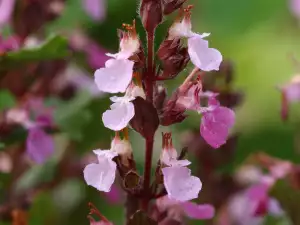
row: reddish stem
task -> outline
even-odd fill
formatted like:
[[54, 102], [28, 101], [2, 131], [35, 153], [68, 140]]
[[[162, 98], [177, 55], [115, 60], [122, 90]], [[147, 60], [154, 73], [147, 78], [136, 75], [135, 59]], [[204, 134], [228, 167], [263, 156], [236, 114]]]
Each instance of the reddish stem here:
[[146, 139], [146, 147], [145, 162], [144, 177], [144, 181], [143, 188], [146, 194], [146, 197], [143, 202], [143, 207], [146, 211], [148, 207], [149, 197], [149, 193], [151, 178], [152, 157], [153, 153], [153, 145], [154, 141], [153, 137]]
[[153, 84], [155, 76], [154, 59], [154, 33], [152, 32], [148, 32], [147, 35], [147, 45], [148, 49], [147, 64], [147, 68], [145, 81], [146, 89], [146, 96], [148, 101], [153, 102]]

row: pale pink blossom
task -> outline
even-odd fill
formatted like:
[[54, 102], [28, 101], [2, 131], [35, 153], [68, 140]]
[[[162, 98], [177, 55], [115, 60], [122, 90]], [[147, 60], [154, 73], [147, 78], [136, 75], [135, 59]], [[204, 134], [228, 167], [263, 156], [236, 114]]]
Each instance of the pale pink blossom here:
[[218, 101], [213, 97], [208, 100], [208, 107], [201, 109], [202, 113], [202, 118], [200, 128], [200, 132], [205, 141], [214, 148], [218, 148], [222, 145], [226, 143], [229, 133], [229, 129], [234, 125], [235, 119], [235, 115], [234, 111], [226, 107], [220, 106]]
[[194, 65], [200, 69], [204, 71], [208, 71], [217, 70], [218, 72], [221, 63], [223, 59], [221, 54], [217, 49], [211, 48], [208, 47], [208, 41], [203, 39], [203, 36], [199, 35], [194, 35], [194, 36], [188, 39], [188, 52], [191, 60]]
[[0, 27], [2, 27], [7, 24], [10, 20], [14, 9], [15, 4], [15, 0], [1, 0], [0, 5]]
[[118, 59], [129, 59], [134, 53], [138, 52], [138, 51], [140, 47], [140, 41], [138, 37], [136, 32], [135, 21], [133, 21], [133, 25], [127, 25], [127, 31], [121, 32], [122, 38], [121, 36], [119, 47], [120, 45], [120, 50], [119, 52], [114, 54], [108, 53], [106, 54], [109, 56]]
[[173, 166], [175, 167], [168, 167], [162, 168], [162, 171], [164, 179], [164, 184], [169, 198], [172, 199], [180, 201], [188, 201], [197, 198], [200, 191], [202, 187], [202, 184], [199, 178], [191, 175], [191, 170], [185, 167]]
[[131, 101], [138, 97], [138, 96], [144, 98], [145, 96], [144, 92], [143, 92], [142, 88], [141, 88], [137, 86], [130, 86], [127, 90], [125, 96], [121, 97], [118, 97], [114, 96], [110, 98], [112, 102], [115, 102], [110, 106], [111, 110], [107, 110], [103, 113], [102, 118], [105, 127], [106, 127], [112, 130], [117, 131], [121, 130], [126, 127], [135, 114], [134, 107], [133, 103]]
[[290, 9], [292, 13], [295, 17], [299, 19], [300, 17], [300, 1], [298, 0], [289, 0], [289, 3]]
[[195, 204], [197, 203], [186, 201], [188, 202], [182, 202], [171, 199], [167, 196], [164, 196], [156, 200], [156, 205], [158, 209], [161, 213], [167, 212], [168, 217], [169, 217], [179, 222], [182, 222], [184, 216], [185, 216], [191, 219], [196, 219], [200, 220], [211, 219], [214, 215], [215, 211], [213, 206], [208, 204]]
[[87, 184], [94, 187], [95, 188], [100, 191], [109, 192], [110, 192], [111, 188], [112, 185], [115, 179], [116, 168], [116, 164], [112, 159], [118, 155], [116, 152], [109, 150], [103, 150], [97, 149], [99, 150], [94, 150], [94, 152], [97, 156], [98, 160], [98, 163], [92, 163], [86, 166], [83, 172], [84, 172], [84, 178]]
[[83, 6], [85, 10], [91, 17], [93, 19], [97, 21], [101, 21], [105, 18], [106, 14], [106, 0], [82, 0]]
[[116, 135], [112, 141], [111, 144], [111, 150], [117, 153], [121, 158], [122, 164], [128, 166], [129, 166], [128, 158], [129, 159], [133, 158], [132, 157], [132, 147], [130, 143], [127, 139], [120, 139], [119, 135]]
[[105, 68], [101, 68], [95, 71], [95, 82], [99, 90], [105, 92], [112, 93], [125, 92], [132, 79], [133, 69], [134, 62], [130, 61], [126, 59], [109, 59], [105, 64]]
[[109, 98], [114, 102], [110, 107], [111, 109], [104, 112], [102, 116], [102, 121], [103, 119], [104, 126], [112, 130], [117, 131], [121, 130], [126, 127], [135, 114], [134, 107], [133, 103], [130, 101], [134, 100], [132, 98], [122, 97], [116, 97], [118, 98], [111, 97], [113, 98]]
[[218, 50], [213, 48], [209, 48], [208, 40], [203, 39], [211, 34], [209, 33], [204, 33], [200, 35], [192, 31], [191, 14], [190, 10], [186, 10], [184, 14], [182, 21], [178, 20], [170, 27], [169, 32], [168, 39], [173, 39], [180, 38], [184, 37], [188, 39], [188, 52], [192, 63], [201, 70], [206, 71], [219, 70], [220, 65], [223, 59], [222, 55]]
[[177, 151], [173, 146], [172, 142], [172, 138], [170, 134], [168, 133], [167, 133], [163, 135], [163, 147], [162, 152], [160, 158], [160, 163], [161, 161], [162, 165], [171, 166], [187, 166], [191, 164], [192, 163], [188, 160], [178, 160], [178, 155]]

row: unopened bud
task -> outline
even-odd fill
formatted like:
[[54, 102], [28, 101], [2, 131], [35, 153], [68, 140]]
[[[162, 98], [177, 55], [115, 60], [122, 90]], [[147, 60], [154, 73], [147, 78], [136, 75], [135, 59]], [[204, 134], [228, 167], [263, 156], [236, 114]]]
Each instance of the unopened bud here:
[[161, 23], [163, 18], [162, 5], [161, 0], [142, 0], [141, 3], [140, 11], [140, 15], [144, 27], [147, 32], [153, 32], [157, 26]]
[[176, 10], [180, 8], [186, 0], [162, 0], [163, 6], [163, 11], [165, 15], [171, 14], [172, 13]]

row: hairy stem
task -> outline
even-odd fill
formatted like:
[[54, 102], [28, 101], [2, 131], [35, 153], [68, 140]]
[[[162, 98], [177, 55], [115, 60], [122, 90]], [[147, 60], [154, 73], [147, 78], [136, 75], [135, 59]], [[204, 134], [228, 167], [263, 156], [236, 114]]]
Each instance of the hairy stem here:
[[154, 57], [154, 32], [148, 32], [147, 35], [147, 45], [148, 49], [147, 62], [146, 81], [145, 80], [146, 90], [146, 96], [148, 101], [153, 102], [153, 84], [155, 76]]

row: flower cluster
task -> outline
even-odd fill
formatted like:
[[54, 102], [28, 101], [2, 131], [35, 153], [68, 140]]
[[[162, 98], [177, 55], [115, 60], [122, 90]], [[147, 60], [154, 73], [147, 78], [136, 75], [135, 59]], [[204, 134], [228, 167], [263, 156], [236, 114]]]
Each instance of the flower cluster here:
[[[156, 177], [151, 185], [151, 173], [154, 135], [159, 125], [168, 126], [182, 121], [188, 116], [184, 114], [188, 110], [194, 111], [201, 115], [200, 133], [206, 142], [214, 148], [218, 148], [226, 142], [230, 129], [234, 125], [235, 115], [231, 109], [221, 106], [218, 97], [218, 93], [202, 90], [202, 76], [210, 76], [205, 72], [218, 71], [222, 60], [222, 55], [218, 50], [209, 47], [209, 42], [204, 38], [209, 37], [209, 33], [199, 34], [192, 31], [191, 18], [191, 12], [192, 6], [182, 7], [184, 1], [173, 1], [143, 0], [141, 4], [140, 13], [143, 25], [147, 33], [147, 51], [144, 50], [143, 44], [136, 31], [135, 20], [132, 25], [123, 24], [124, 30], [120, 32], [119, 52], [113, 54], [107, 53], [108, 58], [104, 67], [95, 71], [94, 78], [99, 91], [114, 94], [123, 93], [123, 96], [111, 96], [112, 106], [102, 114], [103, 125], [116, 133], [109, 150], [93, 150], [99, 162], [87, 165], [84, 170], [85, 182], [100, 191], [109, 192], [115, 180], [117, 171], [122, 181], [122, 187], [128, 194], [141, 202], [143, 212], [146, 213], [148, 219], [162, 221], [156, 217], [148, 210], [152, 200], [157, 199], [158, 211], [162, 213], [179, 207], [178, 215], [186, 215], [191, 218], [198, 219], [208, 219], [214, 216], [214, 208], [209, 205], [198, 205], [190, 201], [197, 198], [202, 187], [202, 183], [198, 177], [191, 175], [191, 170], [187, 167], [192, 163], [184, 158], [185, 154], [178, 154], [172, 143], [171, 133], [164, 133], [161, 155], [156, 168]], [[163, 13], [168, 14], [179, 9], [179, 15], [173, 24], [169, 29], [168, 34], [156, 53], [161, 62], [160, 67], [154, 61], [154, 32], [156, 28], [162, 21]], [[130, 127], [139, 133], [145, 140], [145, 164], [143, 177], [139, 175], [135, 167], [134, 153], [129, 140], [128, 131]], [[184, 70], [190, 60], [196, 67], [168, 99], [162, 82], [174, 78]], [[130, 215], [130, 220], [139, 212], [137, 207], [135, 215]], [[188, 42], [186, 47], [183, 43], [185, 38]], [[182, 217], [178, 216], [177, 221], [181, 221]]]

